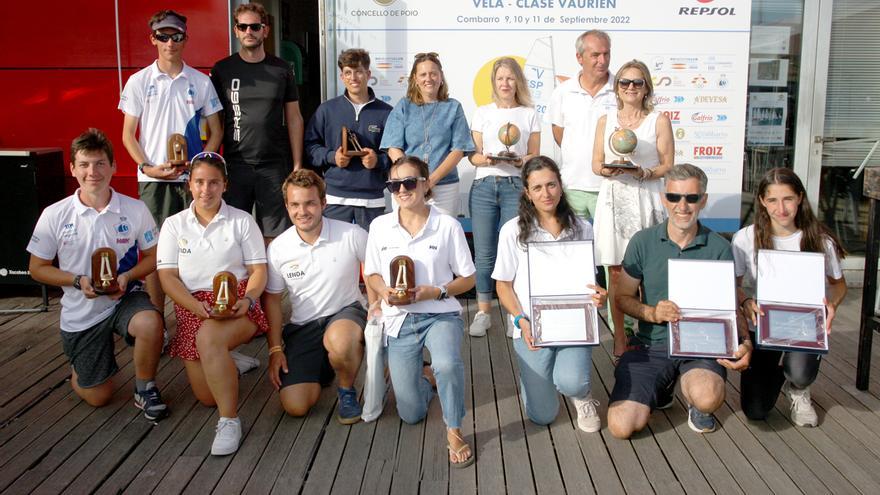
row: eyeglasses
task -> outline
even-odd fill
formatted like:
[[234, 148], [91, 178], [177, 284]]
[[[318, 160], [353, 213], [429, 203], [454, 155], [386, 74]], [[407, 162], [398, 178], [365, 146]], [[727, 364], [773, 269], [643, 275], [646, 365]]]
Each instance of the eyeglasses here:
[[435, 52], [420, 52], [420, 53], [415, 54], [414, 59], [418, 60], [419, 59], [426, 59], [424, 58], [433, 59], [437, 59], [439, 58], [439, 54]]
[[243, 23], [236, 23], [235, 28], [242, 32], [246, 32], [249, 27], [252, 32], [260, 32], [265, 25], [261, 23], [249, 23], [251, 24]]
[[644, 87], [646, 83], [645, 79], [638, 78], [640, 79], [618, 79], [618, 86], [622, 88], [628, 88], [631, 84], [637, 89]]
[[193, 163], [199, 160], [212, 159], [219, 160], [223, 166], [224, 174], [228, 175], [227, 165], [225, 160], [219, 153], [208, 151], [203, 151], [191, 157], [190, 163]]
[[342, 71], [342, 77], [348, 79], [364, 77], [367, 75], [367, 71], [357, 69], [357, 70], [348, 69]]
[[408, 191], [412, 191], [416, 188], [418, 183], [427, 180], [423, 177], [407, 177], [403, 179], [391, 180], [386, 181], [386, 187], [389, 192], [393, 194], [398, 193], [401, 185]]
[[675, 204], [679, 203], [683, 197], [688, 204], [695, 204], [700, 201], [704, 194], [687, 194], [669, 193], [665, 193], [665, 197], [670, 203]]
[[179, 43], [185, 40], [187, 34], [183, 33], [166, 34], [157, 31], [153, 33], [153, 37], [158, 41], [162, 43], [165, 43], [171, 40], [176, 43]]

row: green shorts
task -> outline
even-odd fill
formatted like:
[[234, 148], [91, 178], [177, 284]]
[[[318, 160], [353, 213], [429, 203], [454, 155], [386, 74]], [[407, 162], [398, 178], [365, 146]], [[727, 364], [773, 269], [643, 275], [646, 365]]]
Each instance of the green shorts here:
[[564, 191], [568, 202], [573, 211], [579, 216], [584, 218], [592, 223], [595, 214], [598, 195], [598, 191], [585, 191], [570, 189], [565, 189]]
[[191, 200], [186, 182], [139, 182], [139, 198], [146, 204], [154, 219], [159, 230], [167, 218], [187, 208]]

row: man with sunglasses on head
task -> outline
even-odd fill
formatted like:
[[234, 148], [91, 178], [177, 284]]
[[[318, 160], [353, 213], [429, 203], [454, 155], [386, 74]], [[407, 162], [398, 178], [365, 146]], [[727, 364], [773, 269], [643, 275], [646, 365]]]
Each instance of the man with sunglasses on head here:
[[299, 96], [293, 69], [289, 63], [265, 51], [264, 43], [270, 32], [268, 13], [261, 4], [252, 2], [240, 5], [235, 10], [233, 31], [240, 44], [239, 52], [217, 62], [211, 70], [211, 78], [224, 109], [224, 126], [223, 149], [229, 168], [229, 186], [223, 197], [229, 204], [251, 213], [256, 205], [256, 219], [267, 243], [290, 226], [278, 189], [289, 172], [301, 168], [304, 125], [298, 102]]
[[601, 178], [592, 172], [593, 137], [595, 133], [598, 120], [609, 111], [614, 111], [617, 107], [612, 78], [609, 72], [611, 41], [608, 34], [600, 30], [592, 30], [582, 33], [576, 40], [576, 59], [582, 70], [573, 78], [566, 80], [553, 91], [549, 108], [554, 140], [561, 149], [560, 169], [567, 200], [577, 215], [590, 220], [594, 218]]
[[[343, 51], [339, 56], [337, 63], [345, 90], [342, 95], [322, 103], [308, 123], [305, 135], [305, 146], [313, 164], [323, 168], [327, 189], [327, 205], [323, 215], [337, 220], [356, 223], [368, 231], [370, 223], [385, 211], [384, 183], [390, 163], [387, 153], [378, 151], [388, 116], [393, 109], [390, 105], [376, 98], [368, 84], [371, 77], [369, 53], [362, 49], [355, 48]], [[342, 152], [343, 126], [354, 136], [348, 140], [347, 147], [348, 151], [362, 151], [364, 156], [349, 156]]]
[[661, 198], [669, 218], [664, 223], [636, 232], [626, 248], [616, 302], [623, 312], [639, 320], [638, 330], [629, 342], [615, 341], [614, 352], [618, 360], [615, 372], [615, 384], [609, 400], [608, 429], [616, 437], [625, 439], [646, 427], [653, 409], [664, 409], [673, 406], [675, 381], [681, 376], [681, 392], [688, 405], [688, 426], [700, 434], [716, 430], [715, 419], [712, 414], [724, 401], [727, 369], [741, 371], [748, 367], [752, 349], [746, 327], [739, 314], [737, 320], [741, 343], [736, 352], [736, 359], [684, 359], [668, 357], [668, 322], [680, 319], [680, 308], [668, 298], [668, 259], [733, 260], [730, 243], [701, 224], [697, 218], [707, 202], [707, 177], [701, 169], [691, 164], [674, 165], [665, 176], [665, 190]]
[[[189, 206], [189, 198], [185, 182], [187, 168], [170, 164], [167, 154], [169, 138], [174, 134], [183, 135], [187, 145], [187, 160], [202, 150], [201, 119], [205, 118], [208, 130], [208, 140], [203, 149], [217, 151], [223, 138], [219, 112], [222, 108], [208, 76], [185, 64], [182, 57], [187, 41], [187, 17], [171, 10], [160, 10], [149, 19], [150, 41], [157, 49], [157, 61], [128, 78], [122, 93], [118, 107], [124, 114], [122, 141], [127, 151], [138, 167], [139, 197], [147, 205], [160, 229], [165, 219]], [[147, 287], [152, 304], [163, 309], [165, 297], [155, 271], [147, 277]]]

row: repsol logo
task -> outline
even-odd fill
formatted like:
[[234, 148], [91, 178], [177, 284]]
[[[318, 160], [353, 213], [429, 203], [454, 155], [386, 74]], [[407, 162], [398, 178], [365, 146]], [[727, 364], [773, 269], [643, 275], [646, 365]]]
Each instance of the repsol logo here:
[[232, 105], [233, 115], [233, 133], [232, 140], [239, 143], [241, 129], [240, 122], [241, 118], [240, 95], [240, 78], [232, 78], [230, 86], [230, 101]]
[[693, 149], [693, 155], [694, 159], [723, 159], [723, 146], [694, 146]]
[[694, 16], [735, 16], [735, 8], [731, 7], [679, 7], [679, 15]]

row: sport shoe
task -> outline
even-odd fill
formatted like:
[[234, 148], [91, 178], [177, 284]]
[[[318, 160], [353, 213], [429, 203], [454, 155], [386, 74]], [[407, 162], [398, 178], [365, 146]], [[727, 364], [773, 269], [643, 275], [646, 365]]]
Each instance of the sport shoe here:
[[790, 418], [797, 426], [804, 427], [815, 427], [818, 423], [818, 416], [811, 402], [810, 387], [803, 389], [795, 389], [786, 381], [783, 386], [782, 390], [790, 405]]
[[708, 433], [713, 432], [716, 428], [716, 422], [714, 416], [709, 413], [703, 413], [693, 406], [689, 404], [688, 409], [688, 426], [694, 431], [698, 433]]
[[241, 438], [241, 422], [239, 418], [227, 418], [221, 417], [217, 423], [215, 437], [212, 445], [211, 454], [219, 456], [232, 454], [238, 450]]
[[249, 371], [256, 369], [260, 366], [260, 361], [253, 357], [245, 355], [235, 351], [229, 351], [230, 356], [233, 360], [238, 371], [239, 376], [243, 375]]
[[139, 391], [135, 390], [134, 397], [134, 403], [137, 408], [143, 410], [145, 418], [151, 421], [155, 421], [164, 418], [168, 413], [167, 407], [163, 402], [158, 388], [155, 385], [143, 391]]
[[491, 325], [491, 318], [490, 314], [479, 310], [475, 315], [473, 321], [469, 327], [469, 335], [475, 337], [484, 337]]
[[347, 389], [341, 387], [337, 387], [338, 398], [337, 413], [337, 420], [342, 424], [348, 425], [358, 423], [361, 419], [362, 409], [357, 398], [357, 391], [355, 387]]
[[597, 400], [593, 399], [590, 394], [585, 398], [581, 399], [571, 398], [573, 404], [577, 412], [577, 424], [579, 429], [585, 432], [589, 433], [598, 432], [601, 428], [601, 423], [597, 408], [599, 404]]

